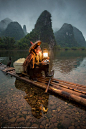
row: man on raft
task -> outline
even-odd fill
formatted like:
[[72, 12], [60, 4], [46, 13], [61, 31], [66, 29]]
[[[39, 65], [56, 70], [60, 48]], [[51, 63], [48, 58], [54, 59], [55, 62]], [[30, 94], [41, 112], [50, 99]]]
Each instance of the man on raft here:
[[[42, 71], [46, 72], [45, 73], [45, 77], [51, 77], [51, 75], [49, 75], [49, 61], [48, 64], [45, 60], [44, 62], [42, 51], [40, 47], [41, 41], [40, 40], [34, 43], [30, 42], [31, 43], [31, 47], [29, 49], [29, 54], [25, 60], [23, 64], [24, 69], [24, 73], [25, 72], [29, 75], [29, 79], [31, 79], [35, 81], [36, 80], [37, 82], [37, 77], [38, 75], [42, 75]], [[49, 60], [49, 57], [46, 57], [47, 60]]]

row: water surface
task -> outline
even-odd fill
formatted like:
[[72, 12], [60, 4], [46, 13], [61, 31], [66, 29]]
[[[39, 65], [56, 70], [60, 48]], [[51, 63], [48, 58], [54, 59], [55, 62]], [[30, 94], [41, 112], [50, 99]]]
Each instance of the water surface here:
[[[21, 127], [26, 128], [24, 127], [31, 128], [42, 128], [49, 129], [47, 128], [54, 129], [85, 129], [86, 127], [86, 111], [85, 107], [83, 107], [74, 103], [69, 102], [58, 96], [56, 96], [50, 93], [46, 94], [45, 94], [43, 89], [38, 88], [30, 84], [27, 84], [20, 81], [15, 78], [5, 74], [4, 73], [0, 71], [0, 122], [1, 129], [2, 128], [14, 127], [13, 128]], [[50, 51], [50, 61], [51, 59], [50, 66], [50, 70], [54, 69], [55, 72], [54, 77], [59, 79], [77, 83], [86, 85], [86, 52], [84, 51], [59, 51], [55, 50], [54, 52]], [[8, 61], [9, 56], [13, 57], [12, 58], [12, 62], [20, 58], [26, 57], [28, 55], [28, 51], [0, 51], [0, 62], [2, 62], [6, 64]], [[10, 66], [13, 66], [13, 62], [12, 65]]]

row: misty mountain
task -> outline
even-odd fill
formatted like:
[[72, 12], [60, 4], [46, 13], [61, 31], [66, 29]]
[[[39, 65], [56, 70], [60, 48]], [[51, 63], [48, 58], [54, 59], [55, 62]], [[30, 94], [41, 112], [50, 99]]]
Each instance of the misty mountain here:
[[51, 15], [46, 9], [45, 12], [44, 10], [38, 18], [34, 28], [30, 33], [25, 36], [26, 37], [21, 40], [21, 41], [25, 43], [28, 43], [28, 41], [31, 42], [29, 41], [35, 42], [37, 40], [41, 40], [42, 41], [42, 45], [46, 46], [50, 46], [48, 47], [53, 48], [55, 44], [56, 44], [54, 35], [52, 27], [51, 16]]
[[70, 24], [64, 23], [62, 27], [61, 27], [59, 31], [58, 29], [58, 31], [54, 33], [57, 44], [61, 46], [62, 47], [86, 47], [86, 43], [84, 38], [81, 32], [82, 31], [80, 31], [76, 28], [74, 27]]
[[27, 32], [26, 25], [23, 25], [23, 30], [25, 35], [27, 35]]
[[46, 10], [44, 11], [43, 11], [37, 20], [36, 24], [35, 25], [35, 30], [38, 31], [40, 40], [45, 43], [49, 43], [48, 44], [52, 49], [53, 47], [56, 43], [55, 44], [55, 39], [52, 27], [51, 16], [51, 14]]
[[8, 24], [7, 28], [3, 31], [2, 36], [7, 37], [14, 37], [15, 40], [19, 40], [25, 36], [24, 32], [21, 26], [18, 22], [12, 22]]
[[0, 34], [5, 30], [10, 22], [12, 22], [12, 20], [8, 18], [6, 18], [0, 21]]
[[82, 46], [86, 47], [86, 42], [84, 37], [81, 31], [75, 27], [70, 24], [64, 23], [62, 27], [54, 33], [52, 27], [51, 14], [46, 10], [42, 12], [38, 18], [35, 25], [33, 30], [29, 33], [27, 33], [26, 25], [24, 25], [22, 29], [21, 25], [17, 22], [12, 22], [12, 20], [8, 18], [5, 19], [0, 22], [0, 33], [1, 31], [0, 35], [1, 37], [5, 36], [3, 37], [14, 37], [16, 41], [17, 40], [20, 40], [19, 43], [23, 44], [27, 47], [30, 46], [30, 41], [35, 42], [37, 40], [41, 40], [42, 42], [42, 46], [47, 47], [45, 46], [49, 46], [49, 48], [53, 48], [56, 44], [57, 41], [57, 45], [60, 45], [62, 47], [84, 47]]
[[84, 37], [81, 31], [75, 27], [73, 27], [73, 30], [75, 39], [80, 46], [82, 46], [86, 47], [86, 42]]

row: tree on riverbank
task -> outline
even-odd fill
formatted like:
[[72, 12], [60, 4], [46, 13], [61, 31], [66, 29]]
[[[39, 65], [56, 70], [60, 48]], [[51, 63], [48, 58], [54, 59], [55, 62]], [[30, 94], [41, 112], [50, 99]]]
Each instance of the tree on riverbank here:
[[3, 49], [9, 50], [10, 49], [14, 49], [15, 48], [15, 44], [16, 40], [15, 42], [14, 38], [4, 37], [2, 38], [0, 38], [0, 47], [1, 51]]

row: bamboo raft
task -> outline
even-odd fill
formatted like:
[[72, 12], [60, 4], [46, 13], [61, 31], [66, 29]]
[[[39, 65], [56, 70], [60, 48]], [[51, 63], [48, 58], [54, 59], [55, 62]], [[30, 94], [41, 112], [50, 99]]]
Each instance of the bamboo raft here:
[[[61, 80], [53, 78], [52, 77], [48, 90], [53, 92], [54, 93], [59, 95], [69, 100], [71, 100], [81, 105], [86, 106], [86, 86], [84, 85], [82, 85], [74, 83]], [[20, 76], [17, 74], [16, 73], [14, 68], [12, 67], [6, 67], [6, 65], [2, 65], [4, 64], [0, 65], [0, 70], [6, 73], [7, 74], [8, 74], [17, 78], [18, 79], [28, 83], [30, 83], [41, 88], [46, 89], [49, 81], [49, 78], [45, 78], [45, 77], [38, 78], [38, 80], [39, 81], [35, 82], [31, 80], [30, 80], [28, 76]]]

